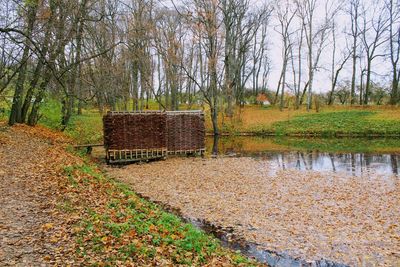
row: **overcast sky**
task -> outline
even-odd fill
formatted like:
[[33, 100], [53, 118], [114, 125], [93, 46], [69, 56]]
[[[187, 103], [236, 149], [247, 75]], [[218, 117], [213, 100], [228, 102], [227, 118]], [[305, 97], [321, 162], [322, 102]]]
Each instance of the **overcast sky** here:
[[[272, 17], [271, 21], [271, 25], [269, 33], [270, 47], [270, 52], [272, 64], [272, 73], [271, 71], [269, 86], [272, 88], [276, 88], [279, 78], [282, 63], [281, 56], [281, 40], [279, 34], [273, 29], [278, 23], [276, 18]], [[326, 43], [327, 46], [321, 56], [320, 65], [321, 69], [315, 74], [314, 87], [314, 92], [327, 92], [330, 88], [330, 73], [332, 53], [333, 47], [330, 38]], [[351, 25], [351, 21], [349, 15], [344, 12], [346, 11], [339, 11], [335, 19], [336, 24], [337, 46], [337, 59], [341, 59], [341, 50], [346, 49], [346, 37], [351, 45], [351, 37], [344, 32], [349, 32]], [[382, 58], [378, 58], [373, 61], [374, 68], [373, 81], [380, 82], [388, 82], [390, 78], [384, 76], [390, 73], [390, 63]], [[318, 11], [315, 14], [315, 26], [325, 19], [324, 7], [327, 0], [317, 0]], [[364, 1], [368, 7], [371, 17], [374, 10], [379, 11], [380, 7], [383, 3], [383, 0], [368, 1]], [[351, 78], [351, 60], [349, 60], [346, 65], [345, 69], [340, 74], [339, 79], [342, 80]], [[293, 24], [294, 28], [299, 28], [299, 21], [295, 21]], [[253, 0], [256, 4], [260, 4], [264, 2], [263, 0]], [[350, 0], [344, 0], [341, 5], [347, 5]], [[289, 79], [292, 78], [290, 69], [287, 74]], [[379, 52], [387, 50], [387, 47], [382, 47]], [[356, 71], [360, 73], [358, 66]], [[305, 58], [303, 65], [306, 66]], [[339, 0], [330, 0], [338, 2], [339, 4]]]
[[[328, 3], [335, 3], [334, 5], [341, 5], [343, 10], [338, 12], [335, 18], [336, 25], [337, 45], [337, 51], [336, 60], [339, 61], [342, 56], [342, 52], [346, 47], [346, 37], [351, 45], [351, 37], [346, 32], [350, 32], [351, 23], [350, 16], [344, 11], [350, 0], [317, 0], [317, 10], [314, 17], [315, 27], [316, 29], [325, 18], [325, 4], [329, 1]], [[271, 59], [272, 66], [268, 86], [275, 91], [280, 75], [282, 62], [281, 53], [282, 48], [280, 35], [276, 31], [278, 22], [274, 15], [271, 18], [268, 36], [269, 48], [269, 55]], [[319, 65], [319, 69], [315, 74], [313, 88], [314, 92], [327, 92], [330, 88], [330, 75], [332, 52], [332, 47], [331, 34], [328, 35], [329, 39], [325, 43], [326, 47], [322, 53]], [[376, 58], [373, 63], [373, 74], [372, 81], [382, 83], [388, 83], [390, 79], [390, 63], [383, 58]], [[371, 16], [374, 11], [380, 11], [384, 0], [362, 0]], [[339, 81], [348, 80], [351, 78], [351, 60], [349, 60], [339, 77]], [[173, 8], [172, 1], [178, 6], [183, 0], [159, 0], [162, 5]], [[270, 4], [275, 1], [264, 0], [251, 0], [251, 7], [257, 9], [257, 7], [262, 5], [269, 1]], [[306, 68], [307, 64], [306, 57], [307, 55], [304, 49], [303, 56], [303, 67], [304, 79], [307, 79]], [[288, 68], [287, 75], [288, 83], [291, 83], [292, 77], [292, 73], [291, 68]], [[300, 21], [296, 19], [292, 24], [294, 29], [298, 29]], [[357, 66], [357, 81], [359, 78], [359, 66]], [[284, 3], [284, 0], [277, 0], [278, 4]], [[388, 47], [381, 47], [381, 52]], [[248, 85], [251, 86], [251, 78]], [[303, 45], [306, 44], [304, 39]]]

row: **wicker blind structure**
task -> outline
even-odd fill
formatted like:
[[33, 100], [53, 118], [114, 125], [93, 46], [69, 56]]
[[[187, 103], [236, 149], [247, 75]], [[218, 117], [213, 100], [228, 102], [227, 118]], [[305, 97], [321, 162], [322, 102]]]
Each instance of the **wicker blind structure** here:
[[104, 141], [104, 145], [106, 149], [106, 160], [110, 163], [136, 161], [136, 160], [165, 157], [167, 153], [166, 122], [166, 113], [157, 111], [159, 112], [108, 112], [103, 118]]
[[183, 154], [196, 153], [203, 154], [205, 150], [205, 143], [204, 114], [200, 111], [170, 111], [166, 112], [158, 111], [147, 111], [143, 112], [109, 112], [103, 118], [104, 140], [104, 145], [106, 149], [106, 158], [109, 163], [128, 162], [156, 158], [164, 158], [169, 154]]
[[200, 111], [167, 111], [167, 148], [169, 154], [186, 154], [190, 152], [204, 152], [205, 144], [205, 136], [204, 117], [204, 113]]

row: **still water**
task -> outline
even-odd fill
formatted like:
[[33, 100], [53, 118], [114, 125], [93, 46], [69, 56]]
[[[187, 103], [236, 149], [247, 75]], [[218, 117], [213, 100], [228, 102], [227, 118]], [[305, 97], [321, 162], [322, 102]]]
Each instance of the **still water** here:
[[346, 174], [361, 177], [392, 176], [392, 175], [399, 176], [400, 156], [400, 140], [394, 139], [300, 139], [293, 138], [289, 139], [263, 138], [257, 137], [226, 137], [215, 139], [208, 137], [206, 143], [208, 152], [221, 155], [237, 157], [246, 156], [255, 157], [261, 160], [267, 160], [273, 163], [277, 170], [282, 169], [312, 170], [317, 171], [328, 171]]

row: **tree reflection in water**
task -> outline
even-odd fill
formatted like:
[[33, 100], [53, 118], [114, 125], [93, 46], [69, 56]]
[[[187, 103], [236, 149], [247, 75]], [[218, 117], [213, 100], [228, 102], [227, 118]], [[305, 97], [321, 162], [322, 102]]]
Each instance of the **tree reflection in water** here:
[[[362, 176], [372, 174], [372, 173], [384, 175], [393, 174], [398, 175], [399, 171], [398, 167], [400, 159], [399, 155], [395, 154], [377, 154], [355, 153], [336, 153], [314, 152], [265, 152], [261, 154], [256, 154], [256, 156], [276, 163], [276, 166], [282, 169], [289, 169], [322, 171], [345, 172], [354, 176]], [[250, 153], [250, 156], [255, 155], [254, 153]]]
[[[208, 142], [209, 146], [208, 150], [214, 155], [220, 154], [222, 155], [249, 156], [271, 161], [277, 168], [282, 170], [289, 169], [340, 172], [361, 177], [372, 175], [399, 175], [399, 169], [400, 153], [385, 153], [371, 152], [367, 153], [359, 152], [352, 152], [340, 153], [317, 151], [299, 151], [294, 147], [284, 147], [283, 152], [275, 148], [272, 139], [248, 138], [230, 138], [215, 136]], [[255, 143], [249, 145], [249, 142]], [[211, 142], [213, 147], [210, 148]]]

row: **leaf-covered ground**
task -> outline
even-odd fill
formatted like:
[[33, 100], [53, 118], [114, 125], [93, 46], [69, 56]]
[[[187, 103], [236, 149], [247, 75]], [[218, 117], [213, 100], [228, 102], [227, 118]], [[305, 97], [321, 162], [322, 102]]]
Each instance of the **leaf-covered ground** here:
[[157, 206], [139, 197], [126, 186], [104, 175], [100, 169], [86, 160], [67, 152], [69, 141], [61, 134], [39, 127], [16, 126], [11, 129], [0, 123], [0, 266], [236, 266], [257, 266], [255, 262], [222, 247], [217, 240], [192, 226], [184, 223], [177, 217], [164, 211]]
[[40, 266], [44, 264], [52, 264], [67, 265], [74, 262], [72, 257], [74, 246], [69, 240], [71, 236], [71, 228], [66, 226], [74, 223], [75, 219], [71, 217], [64, 217], [56, 207], [57, 199], [62, 195], [57, 191], [63, 176], [58, 165], [74, 162], [73, 158], [65, 156], [62, 146], [51, 144], [61, 143], [65, 141], [62, 137], [45, 130], [18, 126], [12, 129], [0, 124], [0, 254], [0, 266]]
[[135, 191], [151, 199], [159, 201], [181, 210], [184, 216], [203, 219], [221, 226], [234, 229], [235, 233], [242, 236], [249, 241], [260, 243], [265, 248], [308, 260], [327, 259], [356, 266], [400, 266], [400, 182], [398, 177], [384, 178], [377, 176], [358, 178], [336, 173], [307, 171], [301, 172], [295, 170], [271, 171], [272, 165], [265, 161], [248, 158], [187, 159], [176, 158], [147, 164], [131, 165], [121, 168], [110, 168], [109, 173], [132, 186]]

